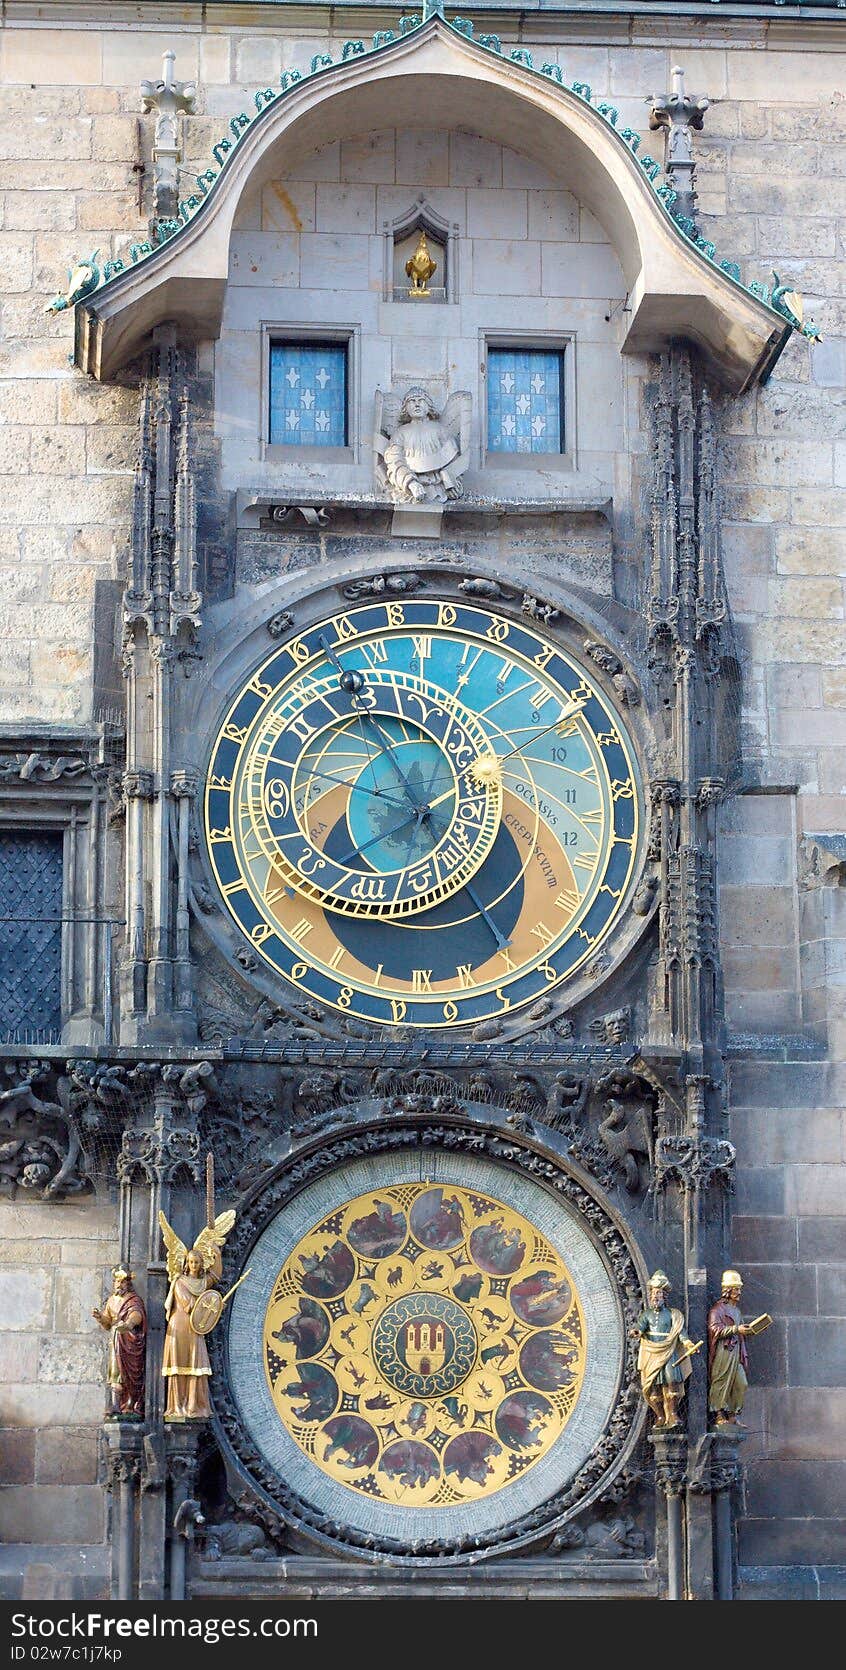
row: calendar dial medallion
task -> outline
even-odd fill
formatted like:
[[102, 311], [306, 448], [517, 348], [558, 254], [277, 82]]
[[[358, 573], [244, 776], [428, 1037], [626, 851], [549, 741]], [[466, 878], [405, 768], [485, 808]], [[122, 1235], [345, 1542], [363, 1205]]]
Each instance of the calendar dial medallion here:
[[527, 1005], [563, 985], [594, 954], [618, 916], [634, 875], [640, 825], [641, 790], [634, 750], [620, 718], [585, 668], [530, 621], [512, 619], [473, 603], [404, 598], [402, 602], [373, 600], [318, 622], [275, 649], [232, 703], [213, 747], [206, 793], [206, 832], [211, 865], [228, 909], [260, 958], [305, 994], [364, 1021], [430, 1027], [477, 1023]]

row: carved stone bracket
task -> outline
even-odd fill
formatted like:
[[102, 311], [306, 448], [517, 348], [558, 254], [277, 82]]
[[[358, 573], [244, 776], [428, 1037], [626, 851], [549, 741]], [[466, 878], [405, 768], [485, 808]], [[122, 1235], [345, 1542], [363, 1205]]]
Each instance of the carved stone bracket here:
[[734, 1146], [727, 1140], [700, 1135], [696, 1136], [678, 1134], [659, 1137], [655, 1152], [655, 1188], [662, 1189], [673, 1179], [687, 1192], [706, 1189], [717, 1183], [728, 1189], [732, 1188], [736, 1154]]

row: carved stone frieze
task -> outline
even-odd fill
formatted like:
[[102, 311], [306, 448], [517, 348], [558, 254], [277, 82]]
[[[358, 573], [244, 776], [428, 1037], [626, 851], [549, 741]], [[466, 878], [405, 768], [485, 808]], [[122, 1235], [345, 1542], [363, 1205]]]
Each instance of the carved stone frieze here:
[[14, 1198], [18, 1193], [50, 1200], [57, 1200], [89, 1191], [93, 1188], [90, 1160], [84, 1149], [81, 1128], [66, 1094], [64, 1102], [39, 1094], [36, 1088], [49, 1084], [52, 1069], [37, 1062], [6, 1063], [0, 1082], [0, 1192]]

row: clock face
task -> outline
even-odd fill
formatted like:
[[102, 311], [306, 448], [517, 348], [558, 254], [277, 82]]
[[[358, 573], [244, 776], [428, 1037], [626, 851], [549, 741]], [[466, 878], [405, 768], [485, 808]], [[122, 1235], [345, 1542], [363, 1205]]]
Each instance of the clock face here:
[[213, 748], [206, 794], [206, 830], [212, 867], [228, 908], [258, 956], [311, 998], [372, 1022], [434, 1027], [477, 1022], [535, 1002], [568, 980], [595, 953], [621, 909], [633, 872], [638, 842], [641, 794], [634, 752], [620, 719], [584, 669], [528, 620], [510, 618], [473, 603], [405, 599], [364, 603], [316, 624], [275, 649], [233, 702]]

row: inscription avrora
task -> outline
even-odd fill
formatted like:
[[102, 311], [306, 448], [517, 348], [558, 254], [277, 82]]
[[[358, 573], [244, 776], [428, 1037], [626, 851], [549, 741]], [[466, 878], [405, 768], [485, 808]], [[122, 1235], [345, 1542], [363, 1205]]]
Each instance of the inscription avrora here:
[[587, 1344], [581, 1303], [565, 1263], [528, 1219], [494, 1198], [459, 1185], [396, 1183], [353, 1200], [300, 1238], [278, 1275], [263, 1323], [265, 1370], [275, 1411], [297, 1444], [322, 1472], [372, 1501], [445, 1508], [492, 1494], [530, 1468], [556, 1444], [575, 1406], [584, 1373]]
[[588, 672], [525, 618], [513, 619], [475, 603], [407, 598], [356, 605], [318, 623], [276, 648], [232, 702], [213, 747], [206, 796], [206, 831], [210, 863], [229, 912], [264, 963], [320, 1002], [372, 1022], [430, 1027], [479, 1022], [535, 1001], [566, 981], [592, 957], [622, 910], [637, 859], [642, 797], [634, 751], [624, 725]]

